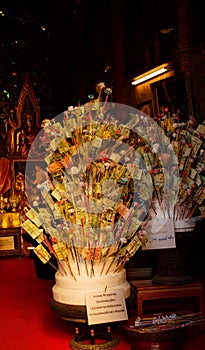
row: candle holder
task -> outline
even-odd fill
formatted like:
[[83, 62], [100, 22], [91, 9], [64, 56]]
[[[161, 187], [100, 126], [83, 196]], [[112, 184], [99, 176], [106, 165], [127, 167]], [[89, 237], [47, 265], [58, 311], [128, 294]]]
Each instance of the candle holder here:
[[110, 326], [106, 326], [106, 330], [102, 331], [103, 330], [97, 330], [97, 331], [93, 328], [89, 329], [85, 329], [80, 333], [79, 329], [77, 326], [75, 329], [75, 337], [71, 340], [70, 345], [73, 350], [111, 350], [115, 348], [119, 343], [119, 339], [113, 336], [110, 329]]

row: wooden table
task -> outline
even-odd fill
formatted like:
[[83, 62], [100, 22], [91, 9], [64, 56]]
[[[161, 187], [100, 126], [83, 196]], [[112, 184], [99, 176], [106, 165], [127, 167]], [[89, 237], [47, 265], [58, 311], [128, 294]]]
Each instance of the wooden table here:
[[[169, 286], [161, 285], [154, 285], [151, 280], [142, 281], [130, 281], [131, 285], [136, 292], [136, 300], [137, 314], [142, 317], [144, 314], [144, 302], [152, 300], [170, 299], [185, 298], [190, 298], [197, 297], [199, 302], [199, 307], [197, 311], [204, 312], [204, 283], [200, 282], [195, 282], [182, 285]], [[204, 325], [199, 329], [204, 333]], [[166, 303], [165, 306], [166, 309]]]

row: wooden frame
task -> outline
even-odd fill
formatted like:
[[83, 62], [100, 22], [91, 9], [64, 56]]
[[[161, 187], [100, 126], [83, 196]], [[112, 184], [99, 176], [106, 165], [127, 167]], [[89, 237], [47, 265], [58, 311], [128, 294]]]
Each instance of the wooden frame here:
[[16, 227], [18, 228], [12, 228], [0, 229], [0, 256], [21, 256], [21, 231], [20, 227]]
[[164, 79], [151, 84], [151, 88], [153, 97], [153, 106], [154, 116], [160, 113], [164, 107], [168, 107], [171, 113], [177, 113], [177, 111], [180, 111], [181, 121], [186, 121], [189, 116], [193, 114], [192, 102], [190, 84], [190, 79], [189, 74], [181, 73], [181, 74]]

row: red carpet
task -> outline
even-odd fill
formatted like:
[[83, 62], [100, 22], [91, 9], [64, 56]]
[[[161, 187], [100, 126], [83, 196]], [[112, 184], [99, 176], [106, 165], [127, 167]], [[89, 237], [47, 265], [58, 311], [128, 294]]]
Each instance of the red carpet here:
[[[52, 286], [54, 282], [49, 280], [39, 279], [36, 274], [33, 259], [27, 258], [2, 258], [0, 261], [0, 313], [1, 317], [0, 332], [0, 350], [7, 350], [71, 350], [69, 343], [74, 336], [75, 325], [63, 320], [54, 313], [50, 308], [50, 300], [52, 293]], [[183, 342], [184, 350], [200, 350], [205, 348], [205, 334], [199, 334], [197, 329], [193, 328], [187, 330]], [[114, 335], [120, 340], [119, 345], [114, 349], [119, 350], [130, 350], [130, 340], [126, 336], [119, 332], [115, 333], [117, 328], [114, 327]]]
[[[16, 349], [29, 350], [66, 350], [71, 349], [69, 344], [74, 335], [74, 325], [63, 320], [54, 313], [50, 308], [51, 289], [54, 282], [47, 280], [37, 278], [33, 260], [28, 258], [10, 258], [6, 259], [4, 258], [0, 260], [0, 313], [1, 317], [0, 334], [0, 350], [12, 350]], [[130, 349], [130, 345], [126, 344], [121, 338], [119, 345], [115, 349], [125, 350]]]

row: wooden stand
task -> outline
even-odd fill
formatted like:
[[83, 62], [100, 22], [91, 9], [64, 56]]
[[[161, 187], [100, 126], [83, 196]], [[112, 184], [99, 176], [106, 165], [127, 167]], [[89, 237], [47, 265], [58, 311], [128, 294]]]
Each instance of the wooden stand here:
[[[174, 286], [154, 285], [152, 280], [136, 281], [137, 280], [129, 282], [136, 293], [136, 302], [137, 316], [144, 317], [153, 315], [153, 304], [155, 307], [155, 315], [161, 313], [155, 304], [157, 300], [163, 300], [163, 314], [168, 313], [167, 306], [173, 305], [172, 303], [174, 299], [176, 300], [180, 298], [188, 300], [191, 307], [191, 300], [197, 299], [198, 303], [198, 309], [197, 311], [204, 312], [204, 285], [200, 282], [191, 283], [183, 285]], [[184, 328], [169, 329], [157, 332], [139, 332], [133, 327], [129, 327], [134, 324], [136, 317], [131, 319], [125, 327], [126, 332], [131, 340], [131, 346], [130, 350], [183, 350], [182, 341], [182, 336]], [[150, 309], [145, 305], [145, 301], [156, 301], [152, 303], [149, 303]], [[205, 328], [202, 322], [200, 326], [200, 331], [203, 332]], [[187, 314], [187, 310], [183, 309], [182, 313]], [[177, 308], [171, 311], [177, 313]]]
[[184, 328], [173, 329], [169, 329], [156, 332], [147, 332], [145, 327], [143, 332], [139, 332], [136, 328], [132, 327], [135, 323], [136, 318], [131, 318], [125, 326], [125, 330], [129, 339], [131, 346], [130, 350], [183, 350], [182, 343], [182, 336]]
[[[198, 298], [198, 310], [194, 310], [204, 313], [204, 284], [201, 282], [190, 283], [182, 285], [174, 286], [154, 285], [152, 281], [150, 280], [145, 282], [141, 281], [130, 281], [131, 285], [136, 292], [137, 295], [136, 300], [137, 315], [142, 317], [145, 313], [144, 312], [144, 302], [147, 301], [154, 300], [169, 299], [169, 301], [179, 298], [188, 299]], [[168, 302], [164, 302], [164, 312], [167, 312], [166, 307]], [[204, 332], [204, 324], [200, 328], [201, 332]], [[172, 310], [176, 312], [178, 310]], [[188, 312], [185, 309], [184, 312]]]
[[176, 248], [166, 249], [158, 249], [157, 254], [157, 274], [153, 278], [153, 282], [156, 284], [169, 285], [173, 285], [186, 284], [190, 283], [192, 279], [190, 275], [185, 271], [187, 270], [188, 252], [190, 246], [195, 235], [194, 229], [189, 231], [181, 232], [175, 232], [176, 244]]
[[177, 340], [157, 341], [137, 340], [133, 342], [133, 343], [130, 350], [183, 350], [183, 348], [181, 342]]

